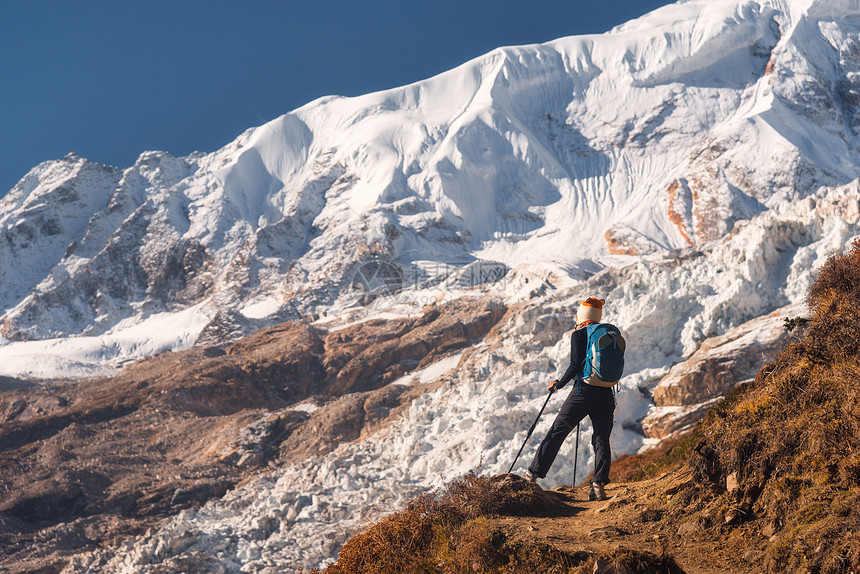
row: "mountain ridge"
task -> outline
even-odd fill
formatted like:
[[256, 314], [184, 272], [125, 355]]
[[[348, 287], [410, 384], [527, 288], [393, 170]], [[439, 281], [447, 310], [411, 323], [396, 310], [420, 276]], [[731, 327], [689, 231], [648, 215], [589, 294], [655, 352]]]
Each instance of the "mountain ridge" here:
[[[256, 327], [347, 305], [352, 276], [361, 265], [381, 259], [410, 277], [424, 260], [462, 264], [477, 258], [514, 267], [532, 260], [527, 254], [539, 250], [543, 260], [581, 277], [613, 253], [632, 256], [703, 243], [721, 237], [740, 221], [823, 184], [846, 183], [860, 175], [848, 157], [856, 157], [854, 62], [849, 56], [852, 7], [835, 23], [812, 30], [810, 14], [833, 15], [816, 2], [693, 2], [666, 7], [601, 36], [573, 37], [533, 46], [501, 48], [448, 72], [408, 86], [352, 98], [324, 97], [244, 134], [217, 152], [180, 159], [161, 152], [147, 152], [116, 182], [117, 170], [105, 168], [97, 207], [90, 206], [86, 234], [77, 226], [59, 238], [52, 230], [63, 217], [39, 218], [23, 197], [52, 189], [52, 179], [37, 185], [38, 175], [63, 168], [61, 164], [42, 164], [5, 198], [5, 240], [0, 246], [9, 270], [30, 255], [13, 247], [34, 233], [32, 244], [58, 244], [38, 258], [38, 273], [19, 274], [11, 289], [4, 282], [3, 337], [12, 342], [104, 334], [126, 319], [138, 324], [150, 314], [200, 306], [211, 320], [219, 311], [243, 314]], [[793, 42], [798, 35], [835, 67], [827, 71]], [[201, 332], [194, 322], [180, 340], [191, 341]], [[120, 244], [126, 256], [113, 255]]]

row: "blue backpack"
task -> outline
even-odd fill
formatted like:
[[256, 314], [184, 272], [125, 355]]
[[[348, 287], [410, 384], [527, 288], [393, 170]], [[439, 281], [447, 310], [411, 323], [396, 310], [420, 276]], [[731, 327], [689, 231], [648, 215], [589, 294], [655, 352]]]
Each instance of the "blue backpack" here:
[[609, 388], [617, 384], [623, 373], [626, 343], [618, 328], [608, 323], [594, 323], [586, 326], [587, 334], [587, 346], [585, 362], [582, 374], [582, 379], [585, 383], [590, 385]]

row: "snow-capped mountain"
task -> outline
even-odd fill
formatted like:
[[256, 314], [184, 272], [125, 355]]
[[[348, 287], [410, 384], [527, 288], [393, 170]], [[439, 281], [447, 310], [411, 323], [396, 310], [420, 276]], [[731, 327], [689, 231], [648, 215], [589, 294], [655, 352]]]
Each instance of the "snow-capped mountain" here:
[[[505, 471], [545, 396], [545, 382], [564, 370], [572, 311], [582, 297], [594, 294], [607, 298], [606, 318], [621, 327], [630, 344], [612, 440], [616, 453], [633, 452], [650, 443], [641, 430], [655, 387], [710, 338], [738, 332], [736, 346], [721, 341], [723, 353], [771, 336], [778, 318], [798, 313], [816, 267], [860, 233], [860, 3], [856, 0], [689, 0], [665, 7], [602, 35], [571, 37], [540, 45], [502, 48], [421, 83], [355, 98], [325, 97], [246, 133], [218, 152], [181, 158], [149, 151], [127, 170], [98, 166], [76, 156], [38, 166], [0, 202], [1, 375], [92, 374], [161, 350], [222, 342], [265, 324], [305, 317], [331, 331], [360, 319], [404, 316], [434, 301], [491, 295], [511, 306], [508, 314], [484, 341], [396, 382], [441, 381], [439, 388], [414, 401], [392, 425], [328, 454], [274, 470], [200, 509], [185, 511], [115, 553], [96, 553], [69, 565], [72, 571], [149, 571], [150, 565], [193, 564], [214, 571], [260, 571], [321, 563], [374, 508], [390, 509], [480, 463], [490, 472]], [[570, 481], [573, 463], [560, 456], [547, 485]], [[583, 447], [579, 480], [592, 461]], [[533, 456], [535, 439], [520, 462]]]
[[[409, 86], [353, 98], [326, 97], [245, 133], [217, 153], [180, 158], [148, 151], [129, 169], [104, 168], [74, 156], [35, 167], [0, 203], [0, 305], [5, 351], [21, 359], [3, 364], [9, 374], [85, 373], [163, 349], [189, 346], [207, 329], [215, 340], [266, 323], [331, 311], [354, 303], [353, 280], [362, 264], [386, 264], [406, 287], [435, 278], [425, 262], [449, 264], [446, 272], [476, 261], [495, 261], [515, 270], [539, 261], [578, 279], [616, 261], [611, 254], [638, 255], [697, 245], [725, 236], [738, 222], [826, 185], [844, 184], [860, 176], [857, 131], [860, 127], [860, 60], [856, 57], [857, 2], [719, 0], [671, 5], [600, 36], [571, 37], [541, 45], [499, 49], [438, 76]], [[26, 362], [39, 355], [41, 368]]]

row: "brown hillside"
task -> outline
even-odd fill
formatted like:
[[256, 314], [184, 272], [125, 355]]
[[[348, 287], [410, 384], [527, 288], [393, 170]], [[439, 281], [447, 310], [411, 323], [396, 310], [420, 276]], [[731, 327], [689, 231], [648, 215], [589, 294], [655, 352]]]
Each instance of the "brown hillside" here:
[[[0, 378], [0, 572], [60, 572], [70, 556], [118, 543], [124, 537], [137, 534], [181, 510], [221, 496], [241, 481], [269, 467], [327, 453], [339, 445], [374, 431], [425, 388], [390, 384], [403, 374], [463, 349], [482, 339], [507, 311], [495, 300], [463, 300], [430, 307], [415, 317], [353, 324], [331, 331], [299, 321], [263, 329], [226, 348], [207, 347], [149, 357], [130, 366], [114, 377], [94, 380], [28, 381]], [[289, 408], [302, 400], [312, 400], [318, 408], [311, 413]]]
[[774, 363], [761, 370], [754, 384], [704, 425], [691, 460], [703, 500], [711, 500], [712, 518], [722, 532], [752, 521], [766, 534], [767, 563], [769, 571], [854, 572], [860, 570], [860, 345], [860, 241], [856, 241], [848, 255], [831, 259], [821, 270], [806, 299], [812, 314], [802, 333], [783, 350]]

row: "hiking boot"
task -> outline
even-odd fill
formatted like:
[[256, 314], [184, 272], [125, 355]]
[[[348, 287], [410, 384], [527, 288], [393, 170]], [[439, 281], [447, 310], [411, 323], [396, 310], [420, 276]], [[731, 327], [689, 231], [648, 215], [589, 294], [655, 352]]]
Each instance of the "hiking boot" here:
[[588, 501], [599, 501], [608, 500], [606, 494], [604, 490], [604, 483], [594, 482], [588, 496]]
[[532, 473], [532, 471], [528, 470], [525, 473], [525, 479], [530, 482], [532, 483], [536, 483], [537, 478], [538, 478], [536, 474]]

